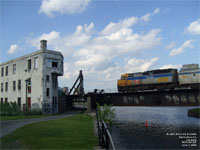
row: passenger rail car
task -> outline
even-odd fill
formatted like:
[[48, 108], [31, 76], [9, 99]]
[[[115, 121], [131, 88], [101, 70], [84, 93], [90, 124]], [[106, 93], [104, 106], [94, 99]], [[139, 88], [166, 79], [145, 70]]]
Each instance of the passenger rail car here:
[[198, 64], [189, 64], [187, 65], [183, 65], [183, 66], [179, 72], [179, 86], [183, 88], [187, 88], [189, 87], [195, 89], [200, 89], [200, 69]]
[[145, 90], [152, 90], [156, 89], [158, 90], [169, 89], [182, 88], [180, 87], [189, 88], [187, 87], [195, 88], [199, 88], [200, 78], [200, 70], [198, 66], [198, 64], [192, 64], [188, 65], [183, 65], [183, 67], [179, 73], [179, 75], [177, 69], [164, 69], [154, 70], [143, 72], [133, 73], [129, 73], [121, 75], [121, 79], [117, 81], [118, 91], [121, 92], [131, 92]]

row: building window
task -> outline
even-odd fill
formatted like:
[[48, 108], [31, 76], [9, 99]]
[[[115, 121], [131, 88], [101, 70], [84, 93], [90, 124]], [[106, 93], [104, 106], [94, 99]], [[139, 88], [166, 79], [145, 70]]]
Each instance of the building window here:
[[1, 77], [5, 76], [4, 75], [4, 68], [2, 66], [1, 71]]
[[31, 70], [31, 59], [29, 59], [28, 62], [28, 70]]
[[18, 107], [22, 108], [21, 107], [21, 97], [18, 97]]
[[31, 86], [28, 86], [28, 93], [31, 93]]
[[16, 74], [16, 64], [13, 64], [13, 74]]
[[5, 98], [5, 103], [7, 103], [8, 102], [8, 98]]
[[49, 67], [57, 68], [58, 66], [58, 64], [59, 60], [57, 59], [47, 58], [45, 62], [46, 62], [46, 66]]
[[13, 91], [17, 90], [16, 89], [16, 81], [13, 81]]
[[34, 60], [34, 68], [38, 68], [38, 58], [37, 56]]
[[23, 111], [27, 110], [26, 109], [26, 104], [23, 104]]
[[57, 87], [57, 77], [55, 76], [54, 75], [52, 79], [53, 81], [53, 88], [56, 89]]
[[57, 107], [57, 97], [55, 97], [55, 107]]
[[57, 68], [58, 64], [58, 62], [56, 61], [52, 61], [52, 67]]
[[46, 61], [46, 65], [47, 67], [51, 67], [51, 62], [53, 61], [49, 58], [47, 58]]
[[62, 73], [63, 71], [63, 61], [62, 60], [60, 66]]
[[49, 82], [49, 75], [46, 75], [46, 81]]
[[8, 90], [8, 82], [5, 82], [5, 92], [9, 91]]
[[18, 80], [18, 90], [21, 90], [21, 80]]
[[1, 103], [3, 103], [3, 98], [1, 98]]
[[46, 96], [49, 97], [50, 93], [50, 89], [48, 87], [46, 91]]
[[6, 66], [6, 76], [8, 76], [8, 66]]
[[28, 109], [32, 108], [31, 107], [31, 97], [28, 97]]
[[54, 97], [53, 95], [52, 106], [53, 108], [54, 106]]
[[3, 92], [3, 83], [1, 83], [1, 92]]

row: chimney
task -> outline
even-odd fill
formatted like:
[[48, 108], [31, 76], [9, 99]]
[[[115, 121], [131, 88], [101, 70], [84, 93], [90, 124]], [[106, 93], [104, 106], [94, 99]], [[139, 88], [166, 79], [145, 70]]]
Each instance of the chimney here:
[[45, 51], [43, 50], [47, 50], [47, 40], [41, 40], [40, 43], [40, 50]]

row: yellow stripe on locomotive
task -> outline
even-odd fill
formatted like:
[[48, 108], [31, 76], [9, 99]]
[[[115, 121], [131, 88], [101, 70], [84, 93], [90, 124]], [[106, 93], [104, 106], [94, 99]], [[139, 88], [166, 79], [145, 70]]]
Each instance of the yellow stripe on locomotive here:
[[160, 83], [165, 83], [169, 81], [169, 78], [167, 77], [161, 77], [157, 79], [157, 82]]

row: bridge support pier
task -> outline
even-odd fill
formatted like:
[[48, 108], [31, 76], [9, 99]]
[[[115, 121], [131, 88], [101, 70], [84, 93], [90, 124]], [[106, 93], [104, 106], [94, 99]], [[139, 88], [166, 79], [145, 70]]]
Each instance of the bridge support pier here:
[[85, 112], [89, 113], [92, 112], [91, 98], [91, 96], [87, 96], [87, 111]]

